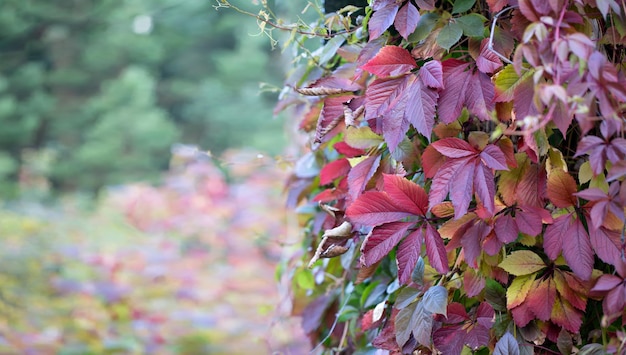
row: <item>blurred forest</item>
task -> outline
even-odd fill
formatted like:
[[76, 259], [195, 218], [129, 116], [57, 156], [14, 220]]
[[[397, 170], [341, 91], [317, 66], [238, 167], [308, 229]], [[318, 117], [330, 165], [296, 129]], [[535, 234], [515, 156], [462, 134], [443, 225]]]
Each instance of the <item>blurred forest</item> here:
[[[31, 186], [29, 192], [51, 189], [55, 191], [95, 191], [104, 186], [139, 180], [154, 180], [168, 165], [170, 148], [174, 142], [196, 145], [218, 155], [227, 148], [250, 147], [274, 154], [279, 153], [284, 146], [283, 121], [271, 117], [276, 93], [261, 93], [260, 82], [268, 83], [267, 87], [281, 86], [283, 61], [280, 51], [270, 51], [270, 41], [261, 34], [255, 20], [231, 11], [216, 11], [212, 0], [55, 0], [5, 0], [0, 2], [0, 153], [0, 194], [6, 198], [16, 197], [15, 183], [21, 180]], [[259, 8], [249, 1], [241, 1], [242, 8], [256, 12]]]
[[[281, 155], [286, 143], [285, 119], [273, 118], [273, 109], [288, 61], [280, 50], [272, 51], [270, 40], [261, 32], [255, 20], [231, 10], [216, 11], [213, 0], [1, 0], [0, 5], [0, 244], [0, 354], [176, 354], [301, 353], [309, 351], [296, 321], [281, 318], [281, 307], [290, 307], [276, 267], [280, 262], [289, 220], [281, 193], [286, 175], [272, 156]], [[300, 1], [281, 1], [273, 8], [294, 13], [305, 5]], [[243, 0], [236, 5], [255, 14], [261, 7], [255, 1]]]

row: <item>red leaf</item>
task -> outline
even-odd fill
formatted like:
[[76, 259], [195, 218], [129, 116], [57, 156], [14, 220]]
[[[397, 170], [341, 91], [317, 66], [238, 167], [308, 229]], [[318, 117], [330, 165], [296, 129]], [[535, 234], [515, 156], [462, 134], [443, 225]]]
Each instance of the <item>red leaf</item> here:
[[470, 266], [476, 268], [478, 267], [477, 260], [482, 251], [481, 243], [491, 231], [491, 227], [485, 224], [482, 220], [478, 220], [475, 224], [470, 227], [463, 236], [461, 240], [466, 263]]
[[489, 38], [486, 38], [482, 40], [480, 47], [480, 54], [476, 60], [476, 64], [478, 68], [481, 72], [490, 74], [493, 73], [502, 67], [502, 62], [500, 58], [492, 51], [488, 49]]
[[609, 264], [616, 265], [621, 262], [622, 253], [626, 251], [622, 246], [621, 237], [620, 233], [606, 229], [603, 227], [596, 229], [591, 228], [589, 233], [591, 244], [595, 252], [600, 259]]
[[471, 156], [476, 155], [478, 152], [467, 142], [458, 138], [444, 138], [431, 144], [435, 149], [443, 155], [447, 157], [454, 158], [459, 158]]
[[377, 38], [379, 39], [369, 41], [363, 48], [360, 52], [357, 59], [355, 63], [356, 68], [354, 77], [356, 81], [361, 75], [363, 71], [359, 68], [366, 63], [378, 53], [382, 47], [386, 45], [387, 39], [384, 37]]
[[528, 323], [534, 319], [534, 314], [528, 308], [526, 303], [523, 303], [519, 306], [511, 309], [511, 313], [513, 317], [515, 324], [519, 327], [525, 327]]
[[432, 60], [424, 64], [420, 69], [419, 73], [420, 77], [425, 84], [430, 87], [436, 89], [444, 89], [443, 80], [443, 74], [442, 65], [440, 61], [436, 60]]
[[383, 174], [384, 182], [384, 190], [394, 202], [396, 204], [403, 206], [409, 212], [415, 215], [424, 216], [428, 208], [428, 197], [422, 187], [398, 175], [393, 175]]
[[413, 58], [407, 50], [397, 46], [389, 45], [382, 48], [374, 57], [360, 68], [380, 77], [397, 76], [408, 72], [417, 67]]
[[508, 0], [487, 0], [487, 4], [489, 5], [489, 8], [492, 13], [496, 13], [503, 9], [508, 3]]
[[365, 239], [361, 247], [361, 260], [364, 266], [370, 266], [381, 260], [384, 257], [393, 249], [404, 236], [408, 229], [415, 223], [409, 222], [392, 222], [374, 228]]
[[541, 169], [537, 164], [530, 163], [527, 169], [519, 182], [515, 191], [518, 203], [522, 205], [542, 208], [544, 205], [544, 201], [546, 194], [547, 185], [546, 184], [546, 174], [545, 169]]
[[422, 242], [424, 238], [424, 234], [422, 229], [418, 229], [407, 236], [400, 244], [397, 251], [398, 278], [401, 285], [407, 284], [411, 280], [411, 276], [414, 269], [421, 254], [421, 250]]
[[468, 67], [468, 63], [454, 59], [450, 59], [442, 62], [443, 78], [443, 89], [440, 95], [439, 105], [438, 103], [439, 119], [443, 122], [448, 124], [456, 120], [459, 116], [466, 101], [465, 99], [469, 84], [474, 79], [470, 71], [465, 71]]
[[333, 147], [338, 153], [343, 155], [348, 158], [350, 158], [364, 155], [365, 151], [362, 149], [353, 148], [343, 141], [334, 144]]
[[582, 313], [574, 308], [571, 304], [559, 296], [557, 297], [552, 310], [551, 318], [552, 322], [560, 326], [573, 333], [578, 333], [582, 324]]
[[556, 286], [551, 278], [544, 279], [546, 280], [536, 279], [531, 288], [532, 292], [529, 292], [526, 298], [525, 303], [529, 309], [533, 312], [537, 319], [546, 321], [550, 318], [552, 309], [556, 298]]
[[409, 212], [403, 207], [396, 205], [389, 197], [388, 193], [372, 191], [368, 191], [363, 194], [347, 208], [346, 213], [351, 222], [371, 226], [375, 226], [400, 220], [413, 215]]
[[477, 71], [475, 74], [471, 75], [466, 90], [465, 104], [470, 112], [478, 117], [481, 121], [489, 121], [491, 118], [490, 112], [495, 109], [494, 96], [495, 98], [495, 90], [494, 85], [488, 75]]
[[585, 281], [590, 279], [593, 268], [593, 255], [592, 246], [590, 242], [589, 237], [581, 221], [577, 219], [571, 224], [563, 238], [563, 255], [576, 276]]
[[461, 354], [463, 347], [465, 343], [465, 337], [466, 333], [462, 328], [462, 323], [461, 325], [445, 326], [436, 330], [433, 335], [433, 342], [439, 352], [443, 354]]
[[336, 179], [347, 175], [351, 168], [349, 161], [347, 159], [343, 158], [331, 162], [324, 166], [320, 172], [320, 185], [326, 185], [332, 183]]
[[487, 167], [497, 170], [508, 170], [507, 161], [506, 157], [502, 151], [498, 146], [492, 144], [488, 144], [483, 150], [480, 154], [480, 158]]
[[[463, 287], [468, 297], [473, 297], [479, 295], [485, 287], [486, 282], [485, 278], [479, 275], [474, 269], [468, 268], [463, 275]], [[450, 314], [450, 311], [447, 312]]]
[[424, 172], [425, 177], [429, 178], [433, 178], [446, 161], [444, 156], [435, 149], [432, 144], [427, 146], [423, 153], [421, 157], [422, 165]]
[[436, 90], [429, 88], [420, 80], [415, 79], [407, 88], [405, 94], [406, 103], [404, 116], [405, 120], [412, 124], [418, 132], [424, 136], [430, 141], [433, 128], [436, 111], [436, 104], [439, 94]]
[[359, 163], [350, 170], [347, 176], [349, 193], [354, 201], [365, 189], [369, 181], [374, 175], [380, 164], [381, 159], [381, 155], [375, 155], [367, 158]]
[[551, 202], [557, 207], [564, 208], [576, 205], [577, 201], [576, 197], [574, 195], [577, 191], [577, 184], [571, 175], [557, 168], [558, 169], [553, 169], [548, 177], [547, 186], [547, 195]]
[[426, 223], [425, 239], [426, 249], [426, 253], [428, 257], [430, 265], [438, 272], [442, 274], [449, 272], [449, 268], [445, 246], [441, 237], [436, 229], [430, 225]]
[[324, 104], [317, 123], [316, 132], [316, 141], [321, 141], [327, 133], [334, 129], [333, 124], [337, 126], [337, 120], [341, 118], [344, 114], [344, 103], [348, 102], [356, 96], [352, 95], [341, 95], [337, 96], [327, 97], [323, 100]]
[[394, 2], [393, 2], [373, 13], [368, 23], [369, 41], [375, 40], [393, 24], [394, 20], [399, 9], [398, 5]]
[[414, 32], [416, 28], [420, 18], [420, 14], [417, 8], [409, 0], [398, 12], [395, 18], [394, 26], [405, 40], [408, 36]]

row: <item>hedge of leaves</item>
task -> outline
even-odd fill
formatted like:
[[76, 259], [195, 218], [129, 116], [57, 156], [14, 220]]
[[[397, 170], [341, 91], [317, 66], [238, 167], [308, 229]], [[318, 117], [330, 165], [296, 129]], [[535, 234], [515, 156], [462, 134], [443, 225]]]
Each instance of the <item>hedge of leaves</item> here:
[[395, 353], [487, 354], [622, 353], [626, 350], [626, 273], [624, 211], [626, 200], [626, 48], [626, 4], [617, 0], [372, 0], [362, 13], [352, 5], [327, 16], [316, 32], [327, 39], [317, 51], [302, 48], [278, 108], [293, 105], [302, 131], [310, 133], [309, 148], [296, 165], [290, 181], [289, 203], [302, 213], [304, 256], [295, 259], [293, 281], [294, 313], [304, 315], [304, 327], [317, 349], [351, 352], [382, 349]]

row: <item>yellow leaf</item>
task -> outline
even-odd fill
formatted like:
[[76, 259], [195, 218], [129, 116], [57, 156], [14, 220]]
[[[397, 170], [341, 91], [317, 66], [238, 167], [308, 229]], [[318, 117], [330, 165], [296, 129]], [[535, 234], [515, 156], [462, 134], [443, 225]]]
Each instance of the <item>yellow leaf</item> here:
[[516, 307], [522, 304], [525, 300], [530, 290], [535, 278], [534, 275], [523, 275], [515, 278], [507, 289], [506, 295], [507, 301], [507, 309], [511, 309]]
[[540, 256], [529, 250], [522, 250], [518, 251], [514, 251], [503, 260], [498, 266], [510, 274], [518, 276], [532, 274], [546, 267], [545, 263]]

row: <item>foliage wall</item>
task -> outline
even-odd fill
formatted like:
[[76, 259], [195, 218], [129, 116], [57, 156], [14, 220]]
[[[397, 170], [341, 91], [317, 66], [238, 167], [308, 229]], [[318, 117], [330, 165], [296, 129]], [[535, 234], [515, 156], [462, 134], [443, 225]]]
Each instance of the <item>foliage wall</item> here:
[[252, 35], [259, 31], [254, 22], [243, 22], [233, 13], [218, 14], [209, 1], [192, 0], [124, 1], [118, 0], [9, 1], [0, 2], [0, 179], [4, 180], [1, 189], [4, 196], [15, 195], [14, 183], [19, 179], [37, 187], [41, 177], [52, 180], [52, 187], [63, 190], [94, 190], [103, 186], [134, 180], [154, 179], [168, 164], [170, 144], [177, 142], [197, 145], [218, 154], [228, 147], [251, 146], [277, 154], [282, 146], [281, 121], [272, 120], [271, 106], [275, 96], [260, 94], [259, 83], [280, 76], [280, 62], [266, 40]]
[[494, 354], [623, 354], [626, 349], [626, 263], [625, 251], [626, 159], [626, 40], [626, 6], [621, 0], [372, 0], [364, 10], [349, 5], [311, 25], [285, 25], [299, 44], [317, 40], [318, 46], [301, 47], [278, 108], [291, 106], [311, 140], [290, 179], [288, 202], [300, 212], [303, 232], [302, 255], [292, 259], [294, 314], [299, 314], [314, 347], [332, 353], [369, 353], [381, 348], [391, 353]]

